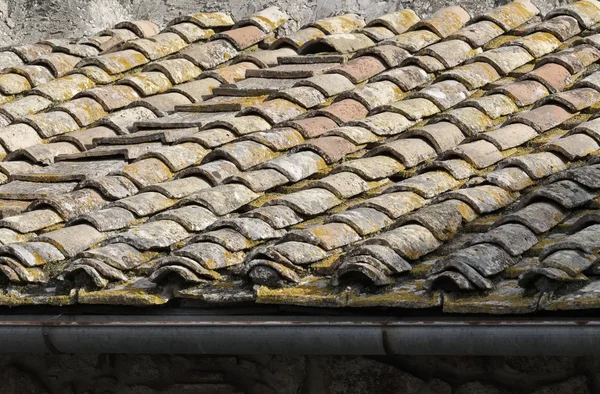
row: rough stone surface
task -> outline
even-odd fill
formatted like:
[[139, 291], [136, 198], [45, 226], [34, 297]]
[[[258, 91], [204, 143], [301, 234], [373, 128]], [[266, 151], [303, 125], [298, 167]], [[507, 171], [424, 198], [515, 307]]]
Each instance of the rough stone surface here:
[[600, 363], [600, 359], [555, 357], [369, 357], [270, 356], [266, 355], [240, 356], [140, 355], [89, 354], [71, 355], [16, 354], [12, 355], [0, 355], [0, 392], [4, 394], [115, 394], [122, 393], [145, 394], [190, 394], [194, 393], [215, 394], [369, 394], [373, 393], [406, 394], [589, 394], [598, 392], [597, 367]]
[[[357, 13], [369, 19], [403, 8], [410, 8], [423, 17], [440, 8], [450, 5], [461, 5], [474, 15], [509, 2], [508, 0], [455, 0], [450, 3], [444, 0], [396, 0], [388, 1], [366, 0], [312, 0], [306, 1], [284, 0], [254, 0], [250, 1], [238, 0], [221, 1], [215, 0], [198, 1], [194, 0], [0, 0], [0, 46], [14, 44], [23, 44], [49, 38], [79, 37], [91, 34], [112, 26], [121, 21], [130, 20], [148, 19], [165, 26], [168, 21], [180, 15], [186, 15], [204, 11], [222, 11], [229, 12], [238, 20], [249, 14], [273, 5], [279, 6], [293, 18], [287, 24], [287, 28], [294, 28], [316, 19], [349, 12]], [[559, 4], [564, 4], [566, 0], [533, 0], [544, 14]]]

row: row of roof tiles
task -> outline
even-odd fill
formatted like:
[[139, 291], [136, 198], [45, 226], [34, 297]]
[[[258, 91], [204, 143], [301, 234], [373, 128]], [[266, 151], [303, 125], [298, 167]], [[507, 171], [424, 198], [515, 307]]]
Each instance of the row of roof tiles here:
[[[530, 312], [539, 307], [559, 309], [590, 306], [553, 297], [565, 288], [555, 283], [591, 283], [583, 274], [595, 261], [584, 236], [563, 243], [552, 260], [537, 248], [571, 212], [594, 206], [594, 164], [572, 170], [600, 148], [593, 115], [600, 93], [594, 62], [600, 59], [600, 44], [594, 32], [600, 19], [600, 5], [594, 0], [581, 0], [541, 17], [530, 1], [520, 0], [473, 19], [460, 7], [448, 7], [421, 21], [412, 11], [401, 11], [364, 23], [353, 14], [318, 21], [288, 36], [273, 39], [272, 32], [286, 17], [274, 7], [236, 24], [222, 14], [202, 14], [178, 19], [152, 38], [133, 39], [102, 54], [79, 60], [70, 73], [88, 78], [94, 85], [46, 99], [49, 107], [27, 107], [40, 87], [0, 108], [7, 125], [0, 130], [0, 142], [8, 153], [0, 168], [7, 180], [1, 187], [0, 270], [9, 281], [0, 300], [11, 305], [30, 303], [163, 303], [176, 296], [211, 303], [253, 302], [326, 306], [441, 307], [450, 312]], [[515, 205], [520, 208], [493, 226], [494, 214]], [[557, 223], [526, 223], [541, 210]], [[589, 265], [566, 259], [564, 249], [582, 256]], [[47, 83], [65, 86], [60, 78]]]

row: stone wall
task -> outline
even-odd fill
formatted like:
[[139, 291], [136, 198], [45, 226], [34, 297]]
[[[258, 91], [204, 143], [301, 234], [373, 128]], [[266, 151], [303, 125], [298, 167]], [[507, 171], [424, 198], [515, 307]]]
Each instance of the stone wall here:
[[236, 357], [122, 355], [41, 355], [28, 354], [0, 356], [0, 394], [230, 394], [237, 393], [260, 394], [513, 394], [527, 393], [540, 394], [591, 394], [600, 392], [600, 359], [552, 357], [422, 357], [376, 358], [354, 357], [294, 357], [272, 356]]
[[[48, 38], [82, 37], [112, 26], [122, 20], [148, 19], [163, 25], [174, 17], [204, 11], [224, 11], [232, 13], [236, 19], [271, 5], [277, 5], [286, 11], [292, 18], [285, 27], [289, 30], [316, 19], [347, 12], [356, 12], [369, 19], [382, 14], [404, 8], [411, 8], [420, 15], [424, 16], [442, 7], [455, 4], [463, 6], [474, 15], [508, 2], [508, 0], [320, 0], [174, 0], [0, 0], [0, 46], [15, 44], [22, 44]], [[567, 0], [533, 0], [544, 13]]]

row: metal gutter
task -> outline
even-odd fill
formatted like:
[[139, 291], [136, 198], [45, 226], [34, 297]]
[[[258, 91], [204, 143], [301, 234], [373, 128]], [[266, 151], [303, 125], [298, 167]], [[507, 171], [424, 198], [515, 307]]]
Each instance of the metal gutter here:
[[600, 356], [600, 320], [567, 319], [559, 320], [522, 320], [512, 319], [460, 320], [442, 319], [436, 320], [385, 318], [305, 317], [242, 316], [137, 316], [103, 315], [99, 316], [0, 316], [0, 353], [42, 352], [77, 353], [233, 354], [353, 355], [535, 355]]

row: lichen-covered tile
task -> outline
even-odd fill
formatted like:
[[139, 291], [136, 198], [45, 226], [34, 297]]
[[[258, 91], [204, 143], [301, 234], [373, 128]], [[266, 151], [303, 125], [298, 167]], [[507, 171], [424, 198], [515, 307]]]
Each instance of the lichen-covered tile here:
[[30, 209], [49, 206], [57, 211], [66, 221], [89, 212], [99, 209], [109, 203], [104, 199], [102, 195], [93, 189], [86, 188], [73, 191], [58, 195], [54, 195], [47, 197], [43, 197], [36, 200], [31, 204]]
[[156, 192], [147, 191], [139, 193], [133, 196], [122, 199], [111, 204], [113, 206], [125, 208], [133, 212], [139, 217], [148, 216], [164, 210], [174, 205], [176, 201]]
[[419, 17], [411, 10], [400, 10], [396, 12], [384, 15], [371, 20], [365, 25], [368, 27], [384, 26], [397, 35], [403, 33], [419, 21]]
[[599, 150], [600, 146], [593, 138], [585, 134], [573, 134], [550, 143], [544, 146], [543, 149], [549, 151], [555, 151], [560, 153], [566, 157], [571, 161], [579, 160]]
[[313, 26], [318, 28], [327, 34], [331, 34], [348, 33], [357, 29], [359, 29], [365, 26], [364, 22], [358, 15], [354, 14], [345, 14], [337, 16], [321, 19], [314, 22], [308, 25], [308, 27]]
[[187, 244], [190, 244], [198, 242], [210, 242], [215, 243], [224, 247], [231, 252], [236, 252], [248, 249], [252, 244], [249, 240], [237, 231], [230, 228], [224, 228], [216, 230], [201, 233], [188, 241]]
[[594, 198], [594, 194], [589, 191], [578, 183], [570, 180], [561, 180], [545, 186], [538, 189], [524, 197], [520, 202], [521, 205], [525, 205], [533, 201], [537, 198], [546, 198], [556, 202], [566, 208], [571, 209], [590, 201]]
[[427, 140], [436, 151], [438, 153], [442, 153], [457, 146], [465, 138], [461, 130], [457, 126], [452, 123], [444, 121], [434, 123], [430, 123], [418, 128], [409, 130], [406, 134], [408, 136], [418, 136]]
[[295, 211], [288, 207], [281, 205], [275, 205], [273, 206], [265, 206], [252, 210], [242, 216], [248, 217], [255, 217], [264, 221], [275, 229], [279, 229], [291, 226], [304, 220], [301, 217], [297, 215]]
[[203, 78], [198, 80], [196, 80], [175, 86], [170, 90], [184, 95], [193, 102], [202, 102], [204, 97], [211, 94], [214, 87], [221, 85], [219, 81], [213, 78]]
[[53, 103], [49, 100], [39, 95], [33, 95], [29, 96], [26, 96], [11, 102], [5, 104], [0, 107], [0, 113], [8, 119], [12, 121], [22, 117], [42, 111], [48, 108]]
[[194, 202], [207, 207], [215, 214], [221, 216], [230, 213], [239, 208], [251, 202], [260, 196], [253, 192], [246, 186], [237, 184], [229, 184], [225, 185], [220, 185], [210, 189], [205, 189], [188, 196], [182, 200], [182, 204]]
[[277, 98], [282, 98], [286, 99], [307, 109], [315, 107], [325, 102], [326, 100], [324, 96], [321, 92], [314, 88], [306, 86], [302, 86], [298, 87], [293, 87], [276, 92], [272, 93], [270, 97]]
[[282, 49], [288, 45], [297, 50], [298, 49], [307, 42], [325, 36], [325, 33], [321, 30], [317, 28], [313, 27], [306, 27], [297, 31], [279, 38], [272, 44], [270, 48], [271, 50]]
[[88, 223], [95, 227], [97, 230], [102, 232], [118, 230], [126, 228], [133, 224], [136, 220], [134, 214], [130, 211], [126, 209], [118, 207], [109, 207], [92, 211], [80, 216], [75, 217], [71, 221], [71, 223]]
[[348, 198], [353, 197], [371, 188], [362, 178], [355, 174], [347, 172], [340, 172], [328, 176], [320, 180], [314, 181], [308, 186], [312, 188], [314, 187], [326, 189], [333, 193], [340, 198]]
[[400, 191], [412, 191], [426, 198], [432, 198], [448, 190], [457, 188], [460, 184], [455, 178], [445, 171], [429, 171], [398, 182], [386, 189], [385, 193]]
[[495, 94], [500, 93], [509, 97], [514, 100], [519, 107], [528, 106], [535, 103], [540, 99], [548, 95], [548, 91], [543, 84], [532, 80], [523, 80], [525, 81], [516, 82], [508, 84], [495, 88], [490, 91], [490, 94]]
[[198, 144], [187, 142], [178, 145], [162, 146], [140, 156], [138, 160], [142, 160], [146, 158], [157, 158], [167, 165], [172, 172], [177, 172], [198, 162], [206, 155], [208, 151]]
[[300, 132], [304, 138], [315, 138], [321, 135], [327, 131], [332, 130], [338, 127], [337, 123], [333, 120], [327, 117], [323, 116], [315, 116], [313, 117], [286, 122], [285, 125], [289, 126], [294, 128]]
[[211, 187], [209, 183], [203, 179], [198, 177], [190, 176], [188, 177], [171, 180], [149, 186], [143, 189], [145, 191], [156, 191], [171, 199], [180, 199], [195, 192]]
[[483, 20], [464, 27], [449, 36], [449, 38], [463, 40], [470, 44], [474, 48], [480, 47], [491, 41], [493, 39], [503, 34], [504, 32], [502, 28], [492, 21]]
[[302, 230], [292, 230], [282, 239], [287, 240], [304, 242], [319, 246], [328, 251], [334, 249], [341, 247], [360, 240], [359, 235], [349, 226], [343, 223], [329, 223], [327, 224], [310, 226]]
[[25, 180], [37, 182], [59, 182], [78, 181], [90, 178], [99, 177], [121, 169], [125, 163], [120, 160], [102, 160], [92, 161], [66, 162], [60, 162], [44, 167], [38, 167], [30, 168], [24, 167], [20, 170], [16, 169], [12, 176], [14, 180]]
[[473, 58], [473, 61], [478, 62], [486, 62], [492, 65], [500, 75], [505, 75], [517, 68], [533, 60], [534, 59], [530, 53], [524, 48], [517, 46], [507, 46], [491, 50], [478, 55]]
[[207, 160], [211, 160], [215, 158], [223, 158], [231, 161], [237, 165], [241, 170], [245, 170], [259, 164], [269, 160], [276, 156], [272, 150], [262, 144], [251, 141], [241, 141], [225, 145], [222, 147], [212, 152], [207, 156]]
[[571, 74], [578, 74], [591, 64], [597, 61], [600, 57], [600, 50], [590, 45], [580, 45], [546, 56], [540, 60], [539, 65], [550, 63], [557, 63], [568, 69]]
[[387, 156], [374, 156], [345, 162], [336, 168], [336, 172], [352, 172], [369, 181], [382, 179], [398, 173], [404, 170], [406, 168], [397, 160]]
[[512, 158], [509, 158], [503, 161], [499, 166], [499, 168], [504, 168], [510, 166], [515, 166], [524, 170], [531, 178], [536, 180], [544, 178], [552, 174], [567, 169], [566, 165], [560, 157], [553, 153], [549, 152], [540, 152]]
[[368, 113], [368, 109], [358, 101], [353, 99], [343, 99], [332, 104], [322, 109], [317, 110], [314, 114], [316, 115], [320, 115], [329, 117], [341, 125], [341, 124], [366, 117]]
[[54, 246], [45, 242], [39, 242], [32, 241], [28, 242], [21, 242], [0, 246], [0, 255], [9, 256], [17, 260], [26, 267], [35, 267], [54, 262], [60, 261], [65, 259], [65, 256]]
[[245, 115], [257, 114], [268, 120], [271, 124], [275, 124], [292, 119], [306, 112], [305, 109], [285, 99], [276, 98], [272, 100], [248, 107], [243, 110], [238, 114]]
[[222, 12], [203, 12], [190, 15], [186, 15], [175, 18], [170, 22], [169, 21], [169, 26], [175, 25], [184, 22], [189, 22], [194, 24], [202, 28], [225, 27], [233, 26], [234, 22], [230, 15], [226, 13]]
[[225, 179], [225, 183], [240, 183], [248, 187], [255, 192], [263, 192], [275, 187], [287, 184], [289, 181], [287, 177], [276, 170], [270, 169], [261, 169], [263, 170], [258, 170], [242, 172], [236, 175], [231, 176]]
[[458, 30], [470, 20], [470, 16], [461, 6], [452, 6], [450, 7], [443, 8], [437, 11], [429, 18], [422, 20], [414, 25], [413, 28], [426, 28], [432, 31], [441, 37], [444, 38]]
[[222, 39], [218, 39], [207, 43], [197, 43], [189, 45], [188, 47], [179, 52], [178, 57], [188, 60], [197, 66], [204, 70], [210, 69], [238, 55], [238, 52], [230, 42]]
[[528, 292], [517, 284], [517, 280], [499, 282], [491, 292], [484, 295], [477, 293], [471, 293], [465, 294], [462, 292], [443, 293], [443, 309], [444, 313], [481, 313], [491, 315], [505, 315], [509, 314], [513, 315], [535, 313], [538, 309], [542, 293], [534, 293]]
[[395, 219], [409, 212], [421, 207], [425, 201], [422, 197], [412, 192], [398, 192], [394, 193], [388, 193], [366, 200], [356, 206], [358, 207], [373, 208]]
[[321, 75], [317, 75], [298, 82], [293, 86], [309, 86], [318, 90], [327, 97], [331, 97], [350, 90], [354, 89], [355, 85], [346, 77], [340, 74], [325, 74]]
[[82, 97], [59, 105], [55, 109], [64, 111], [70, 114], [81, 127], [85, 127], [106, 116], [107, 114], [101, 105], [94, 99], [86, 97]]
[[45, 164], [52, 164], [59, 155], [66, 155], [79, 153], [79, 149], [75, 145], [68, 142], [53, 142], [46, 144], [41, 144], [27, 147], [13, 152], [6, 157], [7, 160], [18, 160], [21, 156], [34, 163]]
[[451, 68], [458, 65], [463, 62], [472, 57], [476, 54], [469, 44], [461, 40], [448, 40], [428, 46], [420, 52], [420, 54], [432, 56], [438, 60], [447, 68]]
[[343, 75], [349, 79], [352, 83], [357, 84], [364, 81], [385, 70], [386, 66], [377, 57], [371, 56], [359, 56], [361, 57], [355, 58], [344, 64], [333, 68], [327, 71], [327, 73], [337, 73]]
[[395, 68], [379, 74], [370, 81], [374, 82], [387, 80], [395, 83], [402, 91], [407, 92], [417, 87], [430, 81], [433, 77], [421, 68], [416, 66], [404, 66], [406, 67]]
[[148, 250], [168, 247], [173, 244], [183, 239], [189, 235], [187, 231], [182, 226], [175, 222], [168, 220], [161, 220], [146, 223], [110, 237], [106, 242], [109, 243], [125, 243], [134, 247], [139, 250]]
[[105, 236], [90, 225], [80, 224], [49, 232], [42, 235], [35, 239], [39, 242], [46, 242], [56, 247], [67, 258], [73, 257], [78, 253], [103, 240]]
[[428, 229], [420, 225], [412, 224], [408, 224], [383, 233], [366, 241], [365, 244], [374, 244], [387, 246], [391, 248], [402, 257], [411, 260], [415, 260], [424, 255], [438, 248], [441, 244]]
[[386, 112], [384, 111], [394, 112], [403, 115], [412, 121], [417, 121], [440, 112], [439, 108], [429, 100], [424, 98], [414, 98], [403, 100], [377, 108], [374, 112]]
[[454, 156], [457, 156], [462, 158], [477, 168], [482, 169], [494, 164], [500, 161], [504, 158], [498, 148], [493, 143], [483, 140], [476, 141], [460, 145], [445, 153], [444, 158], [450, 158]]
[[495, 170], [489, 173], [485, 178], [490, 183], [512, 192], [518, 192], [535, 184], [532, 180], [524, 171], [517, 167], [507, 167], [505, 168]]
[[[547, 63], [535, 69], [522, 77], [525, 79], [532, 79], [537, 81], [544, 85], [551, 93], [554, 93], [562, 91], [571, 83], [573, 79], [569, 70], [560, 64], [552, 63]], [[585, 83], [586, 79], [585, 79], [580, 82]]]
[[164, 32], [150, 38], [134, 40], [126, 43], [123, 47], [134, 49], [140, 52], [150, 60], [155, 60], [172, 54], [186, 47], [187, 43], [176, 33]]
[[567, 211], [562, 207], [555, 203], [547, 201], [540, 201], [538, 202], [534, 202], [517, 211], [503, 217], [495, 224], [499, 225], [507, 223], [518, 223], [524, 225], [538, 235], [544, 233], [554, 227], [566, 218]]
[[492, 229], [485, 233], [477, 235], [466, 244], [469, 246], [484, 243], [491, 243], [501, 247], [512, 256], [515, 257], [520, 255], [538, 243], [538, 239], [532, 231], [523, 225], [514, 223], [506, 223]]
[[516, 195], [505, 190], [497, 186], [487, 185], [483, 185], [449, 192], [443, 195], [439, 199], [439, 201], [443, 201], [451, 199], [457, 199], [468, 203], [478, 214], [488, 213], [503, 208], [516, 200]]
[[235, 59], [233, 63], [244, 62], [249, 62], [255, 64], [259, 68], [265, 68], [274, 67], [279, 64], [279, 59], [285, 57], [296, 57], [296, 51], [290, 47], [284, 47], [278, 49], [262, 50], [250, 52], [242, 54]]
[[573, 116], [574, 115], [563, 107], [558, 105], [546, 104], [530, 111], [519, 113], [509, 120], [510, 123], [523, 123], [535, 129], [539, 134], [561, 124]]
[[378, 136], [388, 136], [398, 134], [403, 132], [415, 124], [415, 122], [410, 120], [403, 115], [393, 112], [382, 112], [367, 117], [361, 120], [353, 121], [348, 123], [348, 126], [357, 126], [365, 128], [369, 130]]
[[377, 107], [396, 102], [402, 99], [405, 95], [392, 81], [380, 81], [364, 85], [352, 91], [342, 94], [342, 97], [346, 98], [350, 98], [360, 102], [363, 105], [369, 110], [372, 110]]
[[98, 190], [106, 197], [114, 200], [124, 198], [132, 195], [138, 192], [138, 188], [129, 180], [122, 176], [108, 175], [110, 176], [103, 176], [86, 179], [79, 184], [79, 187], [91, 187]]
[[0, 221], [0, 227], [13, 230], [18, 232], [24, 234], [41, 230], [59, 223], [63, 220], [56, 212], [50, 209], [41, 209], [27, 212], [15, 216], [4, 218]]
[[356, 145], [361, 145], [370, 143], [378, 141], [379, 139], [377, 136], [368, 130], [361, 127], [346, 126], [337, 128], [325, 133], [324, 136], [339, 136], [346, 139], [352, 143]]
[[323, 158], [314, 152], [298, 152], [292, 154], [280, 157], [269, 161], [260, 166], [260, 168], [269, 168], [277, 170], [286, 176], [292, 182], [296, 182], [309, 176], [326, 167], [326, 164]]
[[519, 146], [524, 143], [537, 137], [537, 132], [531, 127], [527, 125], [519, 123], [515, 123], [487, 132], [480, 134], [480, 137], [494, 144], [498, 149], [502, 151]]
[[17, 123], [0, 128], [0, 141], [3, 147], [6, 151], [11, 152], [24, 148], [42, 143], [42, 140], [35, 129], [27, 124], [23, 123]]
[[188, 44], [207, 39], [214, 35], [214, 30], [210, 29], [203, 29], [193, 23], [185, 22], [175, 24], [171, 25], [164, 29], [163, 32], [169, 32], [174, 33], [178, 35]]
[[484, 86], [501, 78], [500, 76], [493, 66], [489, 64], [481, 62], [475, 62], [465, 65], [456, 67], [450, 70], [446, 71], [442, 74], [442, 79], [454, 79], [464, 84], [468, 89], [473, 90]]
[[50, 112], [29, 115], [21, 120], [36, 129], [42, 138], [48, 138], [80, 129], [78, 125], [72, 116], [65, 112], [59, 111], [54, 111]]
[[469, 92], [466, 87], [457, 81], [449, 80], [438, 82], [427, 87], [418, 92], [412, 94], [411, 97], [418, 97], [425, 98], [436, 104], [439, 108], [444, 110], [449, 108], [464, 100], [469, 96]]
[[311, 189], [303, 190], [276, 198], [268, 202], [267, 205], [283, 205], [291, 208], [298, 213], [304, 215], [318, 215], [340, 204], [341, 202], [333, 193], [325, 189], [317, 188], [313, 188]]
[[493, 123], [489, 117], [478, 109], [473, 107], [464, 107], [462, 108], [456, 108], [441, 114], [436, 117], [436, 120], [441, 119], [449, 121], [459, 127], [468, 138], [476, 135], [483, 131], [492, 127]]
[[169, 210], [154, 216], [151, 220], [169, 220], [178, 223], [189, 232], [197, 232], [202, 231], [217, 220], [217, 218], [212, 212], [205, 208], [194, 205], [190, 205], [179, 208]]
[[461, 201], [455, 200], [449, 200], [437, 204], [433, 204], [425, 207], [401, 217], [397, 225], [402, 225], [408, 223], [417, 223], [426, 228], [440, 241], [447, 241], [452, 239], [466, 222], [473, 220], [477, 215], [468, 205]]
[[215, 34], [211, 39], [223, 39], [228, 41], [234, 45], [236, 49], [240, 51], [253, 45], [263, 40], [267, 35], [264, 31], [255, 26], [250, 25], [241, 27]]
[[495, 8], [474, 19], [477, 20], [490, 20], [497, 24], [507, 31], [511, 30], [523, 24], [535, 16], [540, 12], [534, 4], [529, 0], [518, 0], [502, 6]]
[[80, 95], [83, 97], [91, 97], [101, 104], [106, 111], [109, 112], [119, 109], [128, 105], [140, 98], [139, 94], [132, 87], [124, 85], [114, 85], [112, 86], [104, 86], [87, 90]]
[[242, 263], [243, 257], [239, 252], [233, 253], [221, 246], [213, 243], [205, 242], [198, 242], [200, 243], [190, 244], [182, 248], [175, 251], [173, 255], [178, 256], [182, 256], [193, 260], [202, 265], [204, 268], [213, 270], [226, 268], [235, 265]]
[[413, 167], [421, 163], [426, 160], [437, 156], [436, 151], [424, 140], [416, 138], [405, 138], [390, 142], [369, 151], [368, 155], [372, 156], [384, 154], [389, 154], [399, 159], [405, 167]]
[[85, 59], [78, 63], [76, 67], [83, 67], [89, 65], [95, 65], [101, 68], [111, 74], [118, 74], [143, 65], [149, 61], [141, 52], [131, 49], [129, 49], [106, 54], [95, 57]]
[[161, 160], [154, 158], [148, 158], [125, 166], [122, 168], [121, 173], [139, 187], [144, 187], [156, 183], [162, 182], [172, 177], [173, 175], [170, 169]]
[[17, 74], [12, 73], [0, 75], [0, 92], [6, 95], [12, 95], [19, 94], [31, 88], [31, 86], [27, 78]]
[[584, 88], [577, 88], [554, 94], [540, 101], [536, 106], [540, 106], [546, 103], [556, 102], [565, 106], [572, 112], [577, 112], [589, 107], [596, 103], [600, 100], [600, 92], [594, 89], [582, 87]]
[[326, 222], [338, 222], [347, 224], [355, 230], [360, 236], [364, 236], [378, 232], [382, 229], [392, 224], [393, 222], [387, 215], [373, 208], [358, 208], [342, 212], [333, 214], [326, 219]]
[[226, 179], [232, 176], [240, 174], [240, 170], [232, 162], [225, 160], [217, 160], [197, 166], [194, 166], [181, 171], [178, 175], [178, 177], [186, 177], [192, 175], [200, 175], [209, 181], [211, 184], [216, 185], [221, 183]]
[[304, 142], [304, 139], [300, 133], [291, 127], [284, 127], [280, 128], [276, 128], [268, 131], [255, 133], [248, 135], [248, 139], [259, 143], [266, 146], [272, 150], [277, 151], [284, 151], [300, 144]]
[[161, 72], [155, 71], [151, 71], [147, 72], [137, 73], [131, 76], [124, 78], [117, 83], [121, 84], [125, 84], [136, 88], [141, 95], [146, 96], [164, 92], [172, 87], [172, 83], [166, 75]]
[[490, 95], [468, 100], [463, 102], [458, 105], [460, 107], [473, 107], [478, 109], [483, 112], [489, 117], [494, 120], [507, 115], [517, 112], [518, 108], [514, 102], [507, 96], [503, 94], [490, 94]]
[[525, 31], [525, 34], [529, 34], [535, 32], [548, 32], [555, 36], [563, 42], [580, 33], [581, 29], [577, 20], [571, 16], [563, 15], [559, 15], [546, 20], [543, 22], [533, 26]]
[[0, 186], [0, 198], [5, 199], [30, 200], [66, 193], [74, 190], [77, 185], [77, 182], [51, 183], [28, 182], [15, 180]]
[[243, 217], [241, 218], [224, 219], [216, 222], [208, 227], [208, 230], [214, 230], [224, 228], [231, 228], [237, 231], [242, 235], [252, 241], [261, 241], [278, 238], [282, 237], [285, 233], [284, 231], [274, 229], [266, 222], [256, 218]]

